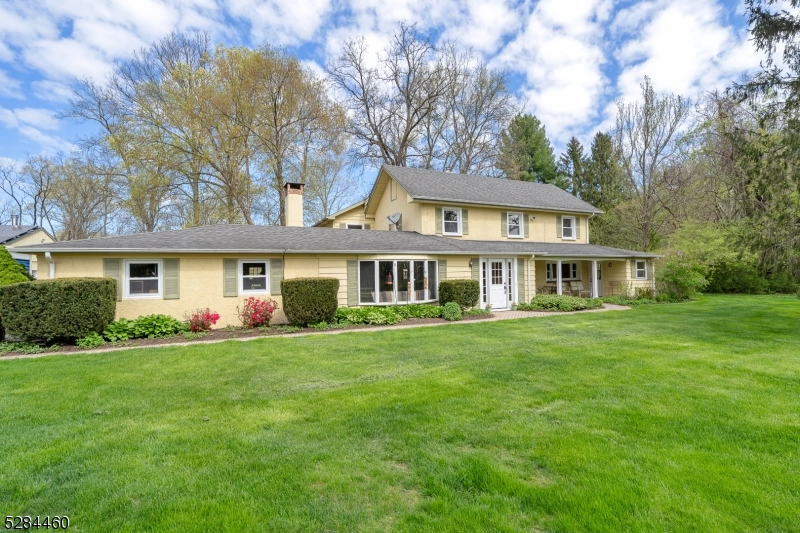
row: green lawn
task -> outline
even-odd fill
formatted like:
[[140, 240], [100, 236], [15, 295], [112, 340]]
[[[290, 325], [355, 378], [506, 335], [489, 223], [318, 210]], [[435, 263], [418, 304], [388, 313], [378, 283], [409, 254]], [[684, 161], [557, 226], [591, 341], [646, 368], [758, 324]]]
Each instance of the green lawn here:
[[800, 301], [794, 297], [717, 297], [684, 304], [645, 306], [627, 311], [395, 331], [275, 339], [0, 362], [0, 515], [69, 515], [72, 531], [615, 531], [800, 531]]

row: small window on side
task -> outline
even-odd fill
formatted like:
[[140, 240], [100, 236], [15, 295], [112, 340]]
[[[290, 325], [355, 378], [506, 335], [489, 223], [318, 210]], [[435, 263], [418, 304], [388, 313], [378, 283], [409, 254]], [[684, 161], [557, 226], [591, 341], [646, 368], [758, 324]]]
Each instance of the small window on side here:
[[161, 261], [155, 260], [143, 260], [139, 261], [126, 261], [125, 268], [125, 289], [127, 298], [158, 298], [162, 296], [162, 278]]
[[562, 239], [571, 240], [575, 239], [575, 217], [562, 217]]
[[355, 224], [347, 223], [346, 225], [346, 229], [364, 229], [364, 225], [362, 224]]
[[269, 289], [269, 264], [267, 260], [239, 260], [239, 293], [246, 294], [268, 293]]
[[646, 261], [636, 261], [636, 279], [641, 280], [646, 280], [647, 278]]

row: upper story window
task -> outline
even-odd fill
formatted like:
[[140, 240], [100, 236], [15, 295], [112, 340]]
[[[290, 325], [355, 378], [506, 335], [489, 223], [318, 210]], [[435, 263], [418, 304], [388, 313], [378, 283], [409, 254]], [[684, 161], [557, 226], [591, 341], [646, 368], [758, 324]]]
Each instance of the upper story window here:
[[569, 240], [575, 240], [576, 236], [576, 232], [575, 228], [576, 224], [576, 217], [568, 217], [564, 216], [566, 217], [562, 217], [562, 239]]
[[267, 293], [269, 290], [269, 262], [266, 260], [239, 260], [239, 293], [245, 294]]
[[462, 218], [461, 213], [461, 209], [455, 208], [444, 208], [442, 212], [443, 214], [443, 235], [461, 235], [461, 222]]
[[159, 260], [130, 260], [125, 262], [125, 298], [158, 298], [162, 297], [162, 262]]
[[646, 261], [642, 260], [636, 260], [636, 269], [635, 276], [637, 280], [647, 280], [647, 274]]
[[363, 224], [347, 223], [346, 224], [346, 229], [364, 229], [364, 225]]
[[508, 213], [507, 218], [508, 236], [511, 238], [523, 238], [523, 233], [522, 228], [523, 222], [522, 213]]

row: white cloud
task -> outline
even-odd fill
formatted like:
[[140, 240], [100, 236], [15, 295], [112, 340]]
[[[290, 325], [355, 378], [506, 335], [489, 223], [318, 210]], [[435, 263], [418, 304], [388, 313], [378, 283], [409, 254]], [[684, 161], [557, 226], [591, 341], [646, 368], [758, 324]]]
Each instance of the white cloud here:
[[0, 69], [0, 96], [5, 96], [13, 98], [24, 99], [24, 97], [20, 89], [21, 84], [19, 81], [12, 78], [4, 71]]
[[541, 0], [525, 20], [523, 29], [496, 57], [493, 64], [524, 73], [526, 80], [523, 89], [528, 101], [528, 107], [546, 126], [549, 136], [559, 144], [565, 142], [570, 136], [580, 133], [593, 121], [597, 106], [608, 82], [601, 69], [606, 60], [603, 48], [604, 23], [609, 13], [609, 4], [601, 0], [575, 0], [570, 3], [570, 9], [564, 9], [561, 0]]
[[42, 80], [31, 83], [31, 85], [34, 95], [41, 99], [57, 103], [66, 103], [73, 95], [72, 89], [67, 85], [59, 82], [48, 80]]

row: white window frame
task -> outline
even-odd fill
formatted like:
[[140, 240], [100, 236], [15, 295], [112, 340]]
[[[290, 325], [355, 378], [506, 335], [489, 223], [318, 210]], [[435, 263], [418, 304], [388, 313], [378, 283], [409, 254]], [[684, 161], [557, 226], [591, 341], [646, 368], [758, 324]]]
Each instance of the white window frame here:
[[[442, 234], [452, 236], [462, 236], [462, 208], [446, 207], [442, 207]], [[448, 211], [453, 211], [457, 212], [458, 216], [457, 222], [458, 226], [457, 232], [448, 232], [446, 229], [446, 224], [445, 213]]]
[[[562, 240], [576, 240], [576, 217], [572, 216], [562, 216], [562, 225], [561, 230]], [[571, 237], [566, 237], [564, 233], [565, 225], [566, 220], [572, 220], [571, 231]]]
[[[518, 212], [507, 212], [507, 235], [509, 238], [520, 239], [524, 238], [524, 223], [523, 214]], [[511, 228], [510, 217], [514, 215], [519, 216], [519, 235], [511, 235]]]
[[[419, 258], [413, 258], [409, 259], [389, 259], [359, 260], [357, 265], [358, 277], [357, 283], [358, 301], [358, 306], [384, 306], [403, 305], [431, 303], [439, 300], [438, 296], [439, 269], [438, 260]], [[395, 284], [393, 292], [393, 301], [389, 302], [363, 302], [361, 299], [361, 263], [374, 263], [374, 285], [376, 294], [381, 291], [377, 290], [380, 285], [379, 280], [379, 263], [393, 261], [393, 271], [392, 269], [393, 280], [398, 280], [397, 271], [397, 263], [405, 261], [412, 263], [415, 261], [422, 261], [425, 265], [425, 277], [430, 278], [429, 262], [433, 262], [437, 278], [436, 298], [424, 300], [417, 300], [412, 296], [415, 292], [413, 288], [415, 279], [413, 265], [410, 269], [410, 276], [409, 283], [412, 289], [408, 291], [410, 298], [408, 302], [397, 302], [397, 289]]]
[[364, 229], [364, 224], [362, 223], [346, 223], [345, 225], [345, 229]]
[[[647, 261], [645, 260], [636, 260], [635, 263], [635, 279], [638, 280], [647, 280]], [[642, 263], [644, 265], [643, 269], [644, 275], [642, 276], [639, 275], [639, 263]]]
[[[124, 273], [123, 277], [124, 287], [124, 299], [159, 299], [163, 298], [163, 261], [159, 259], [137, 259], [133, 260], [124, 260]], [[158, 279], [158, 293], [130, 294], [130, 281], [138, 279]], [[130, 265], [137, 264], [153, 264], [157, 264], [158, 274], [157, 278], [130, 278]]]
[[[271, 277], [270, 261], [268, 259], [258, 258], [254, 258], [252, 259], [239, 259], [237, 264], [238, 268], [237, 274], [238, 286], [238, 290], [239, 294], [248, 295], [265, 294], [269, 294], [271, 289], [270, 285]], [[244, 282], [243, 265], [245, 263], [261, 263], [265, 263], [266, 288], [263, 290], [245, 290], [243, 280]]]
[[[562, 281], [582, 281], [582, 270], [580, 262], [576, 261], [562, 261], [562, 265], [570, 265], [570, 271], [571, 275], [567, 277], [562, 276]], [[546, 281], [551, 282], [557, 281], [557, 272], [558, 262], [546, 262]]]

